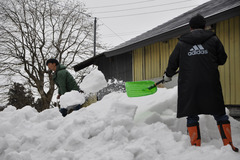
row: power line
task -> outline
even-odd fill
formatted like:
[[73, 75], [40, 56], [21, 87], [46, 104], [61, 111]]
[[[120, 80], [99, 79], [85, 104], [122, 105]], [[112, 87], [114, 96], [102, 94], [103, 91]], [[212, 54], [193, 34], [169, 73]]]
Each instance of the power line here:
[[102, 19], [112, 18], [127, 17], [131, 16], [135, 16], [147, 14], [157, 13], [161, 12], [165, 12], [175, 10], [189, 8], [199, 6], [197, 5], [192, 5], [194, 6], [190, 6], [177, 8], [170, 9], [157, 11], [150, 12], [140, 13], [133, 14], [123, 15], [114, 16], [102, 17], [98, 17]]
[[126, 41], [124, 39], [115, 32], [109, 27], [105, 24], [104, 23], [103, 21], [99, 19], [102, 23], [104, 25], [112, 32], [119, 38], [123, 41]]
[[94, 12], [94, 14], [105, 13], [119, 12], [124, 11], [129, 11], [130, 9], [130, 11], [142, 9], [153, 8], [161, 6], [164, 6], [174, 4], [181, 3], [189, 1], [193, 1], [191, 0], [185, 0], [183, 1], [175, 2], [163, 4], [150, 6], [144, 7], [133, 8], [118, 10], [108, 11], [98, 12]]
[[151, 1], [156, 1], [154, 0], [146, 0], [144, 1], [134, 2], [121, 4], [113, 5], [102, 6], [94, 7], [88, 7], [91, 9], [101, 8], [105, 8], [119, 6], [123, 6], [135, 4], [144, 3]]
[[[74, 11], [84, 15], [88, 17], [89, 18], [95, 19], [96, 20], [100, 20], [103, 24], [104, 25], [113, 33], [114, 34], [123, 41], [126, 41], [124, 39], [115, 32], [109, 27], [105, 24], [103, 22], [103, 21], [95, 17], [93, 17], [89, 14], [82, 12], [80, 12], [76, 10], [74, 10]], [[65, 6], [61, 5], [58, 3], [56, 4], [61, 7], [67, 7]], [[51, 2], [53, 4], [55, 3], [50, 0], [48, 1]], [[95, 34], [94, 36], [96, 36]]]
[[[126, 35], [123, 34], [120, 34], [120, 35], [115, 32], [101, 20], [100, 19], [100, 18], [104, 19], [105, 18], [110, 18], [121, 17], [134, 16], [138, 15], [149, 14], [153, 13], [169, 11], [179, 9], [192, 7], [194, 6], [187, 6], [189, 7], [176, 8], [167, 10], [151, 12], [137, 14], [123, 15], [117, 16], [101, 17], [97, 19], [100, 20], [104, 26], [108, 28], [113, 34], [114, 35], [123, 41], [126, 41], [121, 37]], [[145, 3], [151, 1], [156, 1], [154, 0], [148, 0], [146, 1], [146, 0], [144, 1], [136, 2], [120, 4], [116, 5], [101, 6], [95, 7], [87, 7], [90, 8], [104, 8], [108, 7], [121, 6], [134, 4]], [[96, 12], [93, 14], [98, 13], [105, 13], [114, 12], [130, 10], [148, 8], [157, 7], [155, 6], [150, 6], [148, 7], [134, 8], [130, 9], [120, 10], [112, 11], [100, 12]], [[188, 1], [193, 1], [191, 0], [182, 0], [184, 1], [176, 2], [167, 3], [160, 5], [156, 5], [158, 6], [162, 6], [169, 5], [173, 4], [180, 3]], [[105, 36], [108, 37], [109, 37], [109, 35]]]
[[[118, 33], [119, 36], [123, 36], [134, 35], [144, 32], [146, 32], [146, 30], [140, 30], [138, 31], [126, 32]], [[113, 37], [116, 35], [114, 34], [107, 34], [103, 37]]]

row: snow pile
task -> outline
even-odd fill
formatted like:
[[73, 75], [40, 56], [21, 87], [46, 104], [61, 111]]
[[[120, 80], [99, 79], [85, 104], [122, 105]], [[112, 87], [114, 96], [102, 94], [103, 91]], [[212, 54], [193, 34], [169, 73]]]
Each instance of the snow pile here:
[[92, 71], [85, 77], [84, 78], [80, 85], [81, 90], [82, 90], [86, 93], [95, 93], [107, 86], [107, 82], [105, 78], [105, 77], [102, 72], [97, 69], [96, 69]]
[[96, 69], [92, 71], [85, 77], [80, 85], [81, 90], [85, 92], [83, 93], [79, 93], [79, 92], [74, 90], [66, 93], [60, 97], [60, 104], [61, 108], [66, 108], [70, 106], [78, 105], [78, 104], [82, 105], [85, 101], [85, 97], [86, 97], [91, 93], [95, 93], [104, 88], [107, 86], [107, 81], [106, 83], [105, 77], [102, 72], [97, 69]]
[[63, 95], [60, 97], [60, 104], [61, 108], [67, 108], [69, 106], [78, 105], [78, 104], [82, 105], [85, 101], [85, 97], [84, 94], [74, 90], [70, 92], [67, 92]]
[[[105, 96], [102, 100], [95, 103], [86, 108], [75, 111], [63, 118], [57, 108], [49, 109], [39, 113], [31, 107], [27, 106], [17, 111], [13, 106], [8, 106], [4, 111], [0, 112], [0, 159], [3, 160], [157, 160], [161, 159], [166, 160], [200, 160], [205, 159], [214, 160], [223, 160], [228, 159], [235, 160], [239, 160], [239, 154], [232, 151], [230, 146], [223, 146], [220, 136], [218, 132], [216, 123], [212, 117], [205, 115], [201, 116], [200, 125], [202, 140], [202, 147], [191, 146], [186, 131], [186, 118], [176, 119], [177, 87], [170, 89], [159, 88], [157, 93], [149, 96], [134, 98], [130, 98], [124, 93], [119, 93], [113, 92]], [[234, 145], [240, 147], [240, 122], [230, 118]]]

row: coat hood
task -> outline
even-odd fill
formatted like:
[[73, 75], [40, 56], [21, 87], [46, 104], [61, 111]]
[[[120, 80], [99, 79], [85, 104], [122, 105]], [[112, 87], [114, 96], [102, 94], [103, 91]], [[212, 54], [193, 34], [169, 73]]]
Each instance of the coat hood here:
[[66, 69], [66, 66], [65, 66], [61, 64], [57, 65], [57, 67], [56, 72], [60, 70]]
[[61, 70], [65, 70], [67, 68], [63, 65], [59, 64], [59, 66], [58, 64], [55, 72], [54, 71], [53, 78], [55, 79], [57, 75], [57, 72]]
[[190, 32], [181, 36], [179, 39], [179, 40], [189, 44], [193, 44], [193, 45], [197, 44], [201, 44], [203, 43], [213, 36], [215, 36], [215, 32], [214, 34], [212, 31], [200, 29], [195, 29], [197, 30], [193, 30]]

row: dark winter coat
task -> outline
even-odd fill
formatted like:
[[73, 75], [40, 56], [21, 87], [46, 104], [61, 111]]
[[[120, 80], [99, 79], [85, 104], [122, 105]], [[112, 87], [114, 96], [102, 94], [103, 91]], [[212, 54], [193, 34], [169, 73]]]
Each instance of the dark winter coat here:
[[66, 92], [73, 91], [71, 90], [75, 90], [79, 91], [79, 88], [76, 82], [73, 77], [66, 69], [66, 67], [60, 64], [56, 66], [58, 67], [57, 68], [53, 76], [54, 83], [57, 85], [58, 89], [58, 94], [62, 95]]
[[218, 68], [219, 65], [223, 65], [226, 61], [227, 57], [222, 44], [215, 34], [213, 32], [200, 29], [196, 29], [180, 37], [179, 41], [171, 55], [169, 59], [168, 68], [167, 66], [166, 74], [170, 77], [174, 75], [175, 71], [179, 68], [178, 86], [178, 103], [177, 116], [178, 118], [191, 115], [207, 114], [214, 115], [220, 115], [225, 114], [225, 109], [220, 80]]

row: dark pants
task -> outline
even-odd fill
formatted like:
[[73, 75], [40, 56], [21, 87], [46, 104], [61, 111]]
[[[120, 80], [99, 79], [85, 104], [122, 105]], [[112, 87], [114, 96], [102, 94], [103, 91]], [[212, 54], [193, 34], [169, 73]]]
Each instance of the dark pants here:
[[[188, 116], [187, 119], [187, 126], [192, 126], [190, 125], [198, 124], [199, 118], [199, 116], [197, 115], [193, 116]], [[225, 114], [223, 115], [213, 115], [214, 118], [217, 122], [218, 123], [222, 121], [228, 121], [229, 117]]]
[[68, 110], [67, 108], [60, 108], [60, 110], [59, 110], [64, 118], [65, 116], [73, 111], [79, 110], [81, 107], [80, 103], [79, 105], [76, 106], [71, 109]]

